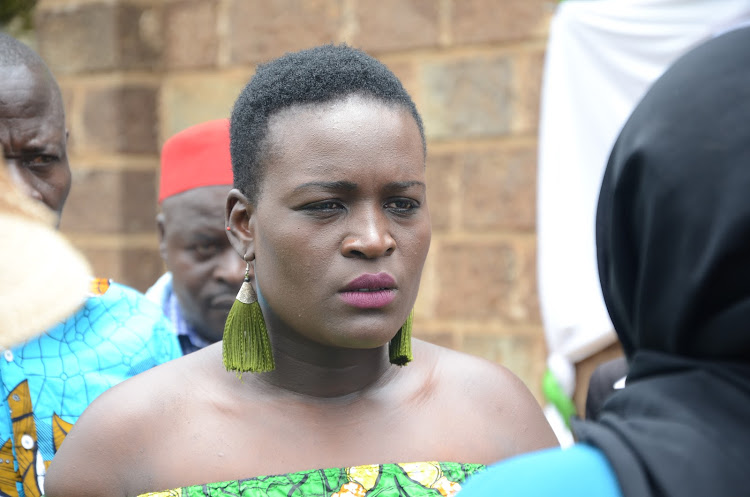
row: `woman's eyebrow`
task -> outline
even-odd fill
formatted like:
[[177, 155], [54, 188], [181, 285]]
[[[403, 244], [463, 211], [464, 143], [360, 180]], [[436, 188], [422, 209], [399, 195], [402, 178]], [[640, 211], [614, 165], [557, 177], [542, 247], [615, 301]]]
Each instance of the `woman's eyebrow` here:
[[334, 191], [353, 191], [357, 189], [357, 184], [349, 181], [332, 181], [330, 182], [318, 181], [308, 182], [297, 186], [294, 190], [296, 192], [309, 189], [318, 189]]
[[394, 182], [388, 183], [385, 187], [386, 190], [393, 191], [403, 191], [416, 186], [424, 190], [426, 187], [425, 183], [421, 181], [404, 181], [400, 182]]
[[[316, 189], [330, 191], [354, 191], [359, 187], [356, 183], [348, 181], [333, 181], [329, 182], [321, 181], [305, 182], [297, 186], [293, 191], [297, 192], [310, 189]], [[426, 187], [425, 183], [421, 181], [399, 181], [397, 182], [390, 182], [383, 187], [383, 190], [396, 192], [403, 191], [416, 186], [424, 190]]]

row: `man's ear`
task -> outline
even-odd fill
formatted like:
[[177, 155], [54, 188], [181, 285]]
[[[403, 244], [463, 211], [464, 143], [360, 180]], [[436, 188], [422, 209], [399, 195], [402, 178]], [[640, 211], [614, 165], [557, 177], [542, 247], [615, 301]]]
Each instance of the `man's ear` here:
[[241, 192], [237, 189], [233, 189], [228, 193], [225, 215], [225, 219], [226, 225], [229, 229], [227, 233], [228, 238], [233, 247], [244, 260], [248, 262], [254, 260], [254, 220], [255, 208]]
[[163, 212], [159, 212], [156, 217], [157, 228], [159, 237], [159, 248], [160, 254], [162, 258], [166, 263], [167, 259], [167, 249], [165, 237], [165, 217]]

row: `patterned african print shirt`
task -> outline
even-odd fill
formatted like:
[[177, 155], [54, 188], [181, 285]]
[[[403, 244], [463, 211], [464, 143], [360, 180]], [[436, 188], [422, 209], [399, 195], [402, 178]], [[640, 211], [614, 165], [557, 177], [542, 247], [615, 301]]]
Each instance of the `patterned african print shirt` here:
[[484, 465], [433, 461], [417, 463], [372, 465], [305, 471], [273, 476], [264, 476], [241, 480], [190, 486], [166, 491], [143, 494], [139, 497], [373, 497], [453, 497], [461, 488], [461, 484], [469, 476], [485, 469]]
[[160, 309], [135, 290], [108, 280], [92, 280], [92, 294], [75, 314], [42, 335], [16, 347], [0, 351], [0, 496], [38, 497], [43, 494], [44, 475], [49, 464], [70, 428], [91, 402], [108, 388], [136, 374], [181, 355], [175, 335]]

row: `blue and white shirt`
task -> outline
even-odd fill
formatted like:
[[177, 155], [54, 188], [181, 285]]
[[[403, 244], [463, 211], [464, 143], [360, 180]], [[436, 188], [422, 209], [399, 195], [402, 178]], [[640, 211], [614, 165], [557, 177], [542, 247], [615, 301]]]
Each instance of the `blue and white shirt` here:
[[0, 491], [0, 495], [37, 497], [43, 494], [43, 485], [46, 469], [69, 430], [90, 403], [105, 390], [130, 377], [181, 355], [180, 347], [170, 324], [159, 308], [134, 289], [106, 280], [93, 280], [92, 288], [97, 288], [76, 313], [45, 333], [18, 346], [0, 351]]

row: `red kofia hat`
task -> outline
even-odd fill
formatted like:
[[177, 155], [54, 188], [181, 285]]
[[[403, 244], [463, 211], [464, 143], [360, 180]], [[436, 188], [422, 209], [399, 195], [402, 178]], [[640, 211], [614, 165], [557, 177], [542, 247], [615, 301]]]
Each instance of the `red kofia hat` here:
[[199, 187], [223, 185], [233, 185], [233, 179], [230, 154], [229, 119], [219, 119], [195, 125], [176, 134], [167, 140], [162, 148], [161, 159], [161, 170], [158, 203], [162, 203], [164, 199], [179, 193]]

